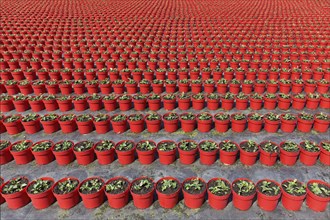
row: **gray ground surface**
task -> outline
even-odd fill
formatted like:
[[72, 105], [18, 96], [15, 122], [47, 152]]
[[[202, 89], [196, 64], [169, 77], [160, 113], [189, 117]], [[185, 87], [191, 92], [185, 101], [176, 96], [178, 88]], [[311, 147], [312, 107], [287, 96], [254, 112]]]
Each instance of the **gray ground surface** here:
[[[111, 165], [101, 166], [95, 161], [87, 166], [79, 166], [75, 161], [68, 166], [60, 167], [55, 161], [47, 165], [39, 166], [34, 161], [26, 165], [17, 166], [13, 161], [1, 167], [1, 174], [6, 180], [18, 175], [26, 175], [31, 180], [44, 176], [49, 176], [57, 180], [66, 176], [75, 176], [82, 180], [90, 176], [100, 176], [106, 180], [114, 176], [125, 176], [131, 180], [142, 175], [150, 176], [156, 180], [164, 176], [175, 176], [181, 181], [188, 177], [195, 176], [203, 177], [206, 181], [214, 177], [224, 177], [231, 181], [239, 177], [251, 178], [255, 182], [263, 178], [273, 179], [280, 182], [288, 178], [296, 178], [301, 181], [306, 182], [311, 179], [320, 179], [329, 182], [330, 178], [329, 168], [318, 162], [315, 166], [307, 167], [299, 162], [293, 167], [284, 166], [279, 161], [274, 167], [267, 167], [258, 163], [250, 167], [244, 166], [238, 161], [233, 166], [225, 166], [218, 161], [211, 166], [200, 165], [198, 158], [193, 165], [182, 165], [178, 160], [169, 166], [161, 165], [157, 159], [150, 165], [142, 165], [137, 161], [127, 166], [121, 166], [116, 159]], [[166, 210], [160, 207], [157, 200], [150, 208], [143, 210], [136, 209], [131, 201], [127, 206], [119, 210], [111, 209], [106, 202], [99, 208], [92, 210], [85, 209], [82, 203], [67, 211], [60, 209], [56, 203], [44, 210], [36, 211], [31, 204], [16, 211], [9, 210], [6, 204], [1, 205], [1, 219], [330, 219], [329, 206], [327, 212], [321, 213], [312, 212], [304, 203], [301, 211], [295, 212], [286, 211], [280, 203], [277, 209], [273, 212], [262, 211], [255, 202], [250, 210], [244, 212], [235, 209], [231, 202], [223, 211], [217, 211], [210, 208], [207, 202], [199, 209], [194, 210], [186, 208], [182, 199], [174, 209]], [[229, 131], [221, 135], [213, 130], [208, 133], [200, 133], [196, 131], [188, 134], [180, 130], [172, 134], [167, 133], [163, 130], [155, 134], [150, 134], [146, 130], [140, 134], [134, 134], [129, 131], [122, 134], [115, 134], [111, 131], [103, 135], [99, 135], [94, 132], [86, 135], [81, 135], [77, 132], [65, 135], [60, 132], [50, 135], [44, 134], [42, 131], [33, 135], [20, 134], [15, 136], [10, 136], [6, 134], [1, 135], [1, 139], [14, 141], [26, 138], [35, 141], [51, 139], [55, 142], [66, 139], [76, 142], [87, 139], [96, 141], [104, 139], [110, 139], [116, 142], [126, 139], [137, 141], [150, 139], [156, 142], [168, 139], [178, 141], [184, 139], [191, 139], [198, 141], [209, 139], [219, 142], [226, 139], [232, 140], [239, 143], [244, 140], [252, 139], [259, 143], [265, 140], [269, 140], [279, 143], [284, 140], [291, 140], [298, 143], [304, 140], [312, 140], [318, 142], [329, 139], [329, 133], [320, 134], [313, 132], [306, 134], [295, 132], [291, 134], [282, 133], [272, 134], [265, 132], [254, 134], [247, 131], [239, 134]], [[277, 109], [273, 112], [280, 113], [285, 112]], [[262, 110], [258, 113], [266, 114], [267, 110]], [[313, 111], [305, 110], [305, 112], [318, 112], [321, 110]], [[70, 111], [73, 113], [82, 114], [82, 112]], [[165, 109], [161, 109], [159, 113], [164, 113]], [[108, 114], [119, 113], [119, 110]], [[175, 112], [182, 113], [177, 108]], [[134, 110], [125, 113], [132, 114]], [[245, 114], [251, 111], [246, 109]], [[233, 110], [228, 113], [238, 112]], [[288, 110], [293, 113], [298, 111]], [[46, 110], [40, 114], [46, 114]], [[13, 114], [13, 111], [5, 115]], [[191, 108], [189, 111], [195, 112]], [[210, 111], [214, 113], [219, 111]]]

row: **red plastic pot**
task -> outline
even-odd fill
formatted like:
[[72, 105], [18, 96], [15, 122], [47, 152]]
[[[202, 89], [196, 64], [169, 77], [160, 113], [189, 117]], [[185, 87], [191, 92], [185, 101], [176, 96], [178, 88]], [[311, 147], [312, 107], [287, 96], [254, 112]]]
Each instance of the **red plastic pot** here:
[[194, 110], [202, 110], [204, 107], [205, 103], [205, 99], [198, 100], [193, 98], [192, 99], [192, 106]]
[[7, 163], [13, 160], [13, 157], [11, 153], [10, 152], [10, 147], [11, 145], [9, 141], [9, 146], [1, 150], [0, 151], [0, 165], [2, 165]]
[[179, 147], [178, 147], [180, 162], [183, 164], [188, 165], [194, 163], [197, 155], [197, 150], [198, 150], [197, 148], [189, 151], [185, 151], [183, 150]]
[[127, 111], [131, 109], [132, 105], [132, 99], [126, 100], [122, 100], [118, 99], [119, 107], [121, 111]]
[[264, 98], [264, 108], [268, 110], [272, 110], [276, 108], [277, 102], [277, 98], [272, 99], [264, 97], [263, 100]]
[[27, 111], [30, 107], [27, 99], [23, 100], [19, 100], [17, 101], [13, 100], [13, 103], [17, 112], [22, 112]]
[[[257, 193], [257, 201], [258, 205], [262, 210], [269, 211], [274, 211], [276, 208], [278, 204], [279, 200], [281, 196], [281, 192], [277, 195], [272, 196], [263, 194], [263, 193], [259, 191], [258, 187], [256, 187]], [[280, 187], [279, 183], [276, 182], [272, 180], [267, 179], [263, 179], [263, 180], [258, 181], [256, 185], [258, 186], [259, 183], [263, 181], [271, 182], [275, 183], [278, 187]]]
[[77, 130], [77, 125], [75, 119], [68, 121], [63, 121], [59, 120], [60, 128], [61, 126], [61, 131], [66, 134], [69, 133], [71, 133]]
[[[159, 162], [162, 164], [167, 165], [172, 164], [176, 159], [176, 151], [178, 150], [174, 149], [169, 151], [163, 151], [159, 150], [158, 145], [164, 142], [168, 142], [169, 140], [166, 140], [159, 142], [157, 146], [157, 150], [159, 158]], [[169, 141], [171, 142], [173, 142], [173, 141]]]
[[321, 163], [322, 163], [326, 165], [330, 166], [330, 151], [325, 150], [322, 145], [322, 142], [320, 145], [321, 150], [319, 158]]
[[188, 110], [190, 107], [190, 98], [186, 99], [182, 99], [178, 98], [178, 108], [181, 110]]
[[280, 145], [280, 160], [282, 164], [289, 166], [293, 166], [296, 162], [300, 153], [300, 150], [299, 150], [295, 152], [291, 152], [285, 151], [281, 146], [286, 142], [281, 142]]
[[160, 206], [167, 209], [171, 209], [175, 207], [179, 200], [179, 196], [181, 189], [181, 184], [176, 191], [170, 194], [165, 194], [158, 190], [157, 189], [158, 184], [160, 184], [162, 180], [173, 180], [180, 184], [180, 183], [176, 178], [172, 177], [162, 177], [156, 184], [156, 191], [158, 198]]
[[117, 150], [117, 146], [118, 146], [122, 143], [124, 142], [124, 140], [119, 142], [116, 145], [116, 153], [118, 157], [118, 160], [121, 165], [125, 165], [133, 163], [135, 159], [135, 154], [136, 146], [135, 146], [131, 149], [128, 151], [121, 151]]
[[229, 201], [229, 197], [231, 196], [231, 192], [226, 195], [221, 196], [217, 195], [214, 194], [210, 192], [209, 187], [209, 183], [210, 185], [211, 181], [221, 180], [226, 182], [231, 186], [230, 182], [228, 180], [221, 178], [211, 178], [207, 184], [208, 202], [211, 207], [216, 210], [223, 210], [227, 205]]
[[72, 110], [72, 100], [70, 99], [66, 100], [57, 100], [57, 103], [59, 108], [61, 112], [64, 112]]
[[309, 181], [308, 181], [306, 189], [307, 190], [306, 203], [307, 206], [314, 211], [319, 212], [324, 212], [327, 208], [330, 198], [328, 197], [322, 197], [315, 194], [310, 190], [308, 186], [313, 183], [317, 183], [325, 185], [329, 188], [330, 188], [330, 185], [327, 183], [323, 181], [319, 180], [311, 180]]
[[248, 99], [238, 99], [237, 97], [235, 101], [236, 105], [237, 106], [235, 106], [237, 110], [246, 110], [248, 107]]
[[313, 98], [307, 97], [306, 106], [306, 108], [315, 110], [316, 109], [318, 108], [320, 102], [320, 98]]
[[22, 132], [23, 130], [24, 132], [24, 128], [21, 122], [21, 119], [19, 119], [13, 122], [6, 122], [6, 117], [3, 121], [3, 124], [6, 128], [8, 134], [10, 135], [14, 135]]
[[237, 150], [233, 151], [225, 151], [221, 149], [220, 150], [220, 160], [223, 164], [227, 165], [231, 165], [234, 164], [237, 158], [238, 152], [239, 147], [238, 146], [235, 142], [234, 144], [237, 146]]
[[256, 192], [248, 196], [244, 196], [240, 195], [234, 190], [234, 186], [235, 182], [236, 182], [240, 180], [244, 180], [249, 182], [253, 182], [251, 180], [244, 178], [238, 178], [232, 182], [233, 202], [234, 207], [240, 210], [244, 211], [248, 210], [252, 206], [254, 197], [255, 197], [256, 193]]
[[22, 142], [20, 141], [16, 142], [12, 144], [9, 148], [10, 153], [11, 153], [14, 158], [16, 164], [20, 165], [22, 164], [26, 164], [34, 160], [34, 157], [31, 151], [32, 142], [33, 141], [27, 140], [27, 142], [31, 143], [31, 146], [26, 149], [22, 151], [13, 151], [12, 148], [15, 144]]
[[229, 119], [225, 120], [219, 120], [215, 117], [214, 116], [215, 128], [216, 130], [221, 133], [227, 132], [229, 128], [230, 122], [230, 120]]
[[297, 130], [301, 132], [308, 133], [310, 132], [313, 126], [314, 122], [314, 120], [305, 120], [300, 118], [300, 115], [298, 115], [297, 128]]
[[[205, 198], [206, 190], [206, 186], [204, 190], [200, 193], [196, 194], [191, 194], [187, 192], [183, 189], [184, 204], [189, 208], [193, 209], [200, 208], [204, 202]], [[183, 187], [186, 182], [192, 180], [190, 179], [195, 179], [198, 177], [193, 177], [185, 179], [182, 185]], [[203, 179], [199, 178], [197, 178], [201, 181], [206, 185], [205, 181]]]
[[[101, 141], [94, 145], [94, 149], [96, 156], [98, 160], [98, 163], [102, 165], [106, 165], [112, 163], [114, 160], [115, 154], [115, 150], [116, 149], [112, 148], [109, 150], [102, 151], [96, 150], [96, 147]], [[114, 143], [113, 144], [114, 146]]]
[[264, 130], [268, 132], [269, 133], [276, 133], [278, 131], [280, 124], [280, 120], [274, 121], [268, 120], [270, 119], [265, 118], [264, 121], [265, 122], [264, 125]]
[[[51, 149], [56, 159], [57, 164], [63, 166], [63, 165], [67, 165], [74, 161], [75, 157], [74, 153], [73, 152], [73, 148], [71, 147], [70, 149], [63, 151], [54, 151], [54, 144], [53, 147]], [[73, 143], [71, 140], [72, 145], [73, 147]], [[60, 143], [64, 141], [59, 142]]]
[[66, 194], [56, 194], [56, 192], [54, 190], [58, 183], [63, 182], [69, 179], [78, 181], [79, 184], [79, 180], [73, 177], [66, 177], [62, 179], [61, 179], [54, 184], [53, 189], [53, 193], [56, 199], [58, 204], [61, 209], [70, 209], [78, 204], [80, 200], [79, 191], [78, 193], [79, 188], [78, 186], [72, 191]]
[[[104, 181], [99, 177], [90, 177], [81, 182], [78, 187], [79, 189], [79, 193], [82, 199], [85, 208], [90, 209], [96, 208], [103, 204], [103, 203], [105, 199], [104, 186], [105, 188]], [[80, 192], [80, 188], [84, 182], [89, 181], [87, 180], [96, 179], [94, 178], [100, 179], [103, 184], [103, 186], [97, 192], [84, 194], [85, 193]]]
[[305, 106], [306, 102], [306, 98], [304, 99], [300, 99], [293, 97], [292, 100], [292, 108], [298, 110], [302, 110]]
[[282, 114], [281, 117], [281, 130], [284, 132], [288, 133], [292, 133], [295, 129], [297, 123], [297, 119], [291, 120], [287, 120], [283, 119], [284, 114]]
[[[33, 151], [31, 148], [32, 154], [33, 154], [37, 164], [40, 165], [44, 165], [49, 163], [53, 161], [55, 158], [52, 152], [51, 148], [48, 149], [43, 151], [36, 152], [38, 151]], [[34, 145], [40, 143], [45, 141], [40, 141], [33, 144]], [[53, 144], [51, 141], [52, 145], [53, 147]]]
[[300, 145], [300, 154], [299, 158], [300, 162], [304, 164], [304, 165], [311, 166], [315, 165], [317, 161], [318, 156], [320, 155], [320, 151], [315, 152], [311, 152], [306, 150], [302, 147], [302, 144], [305, 142], [301, 142]]
[[[73, 151], [75, 155], [77, 162], [80, 165], [87, 165], [91, 163], [95, 160], [95, 156], [94, 149], [92, 148], [89, 149], [84, 151], [79, 152], [74, 150], [74, 146], [73, 148]], [[81, 143], [79, 142], [74, 145]]]
[[93, 121], [95, 128], [96, 132], [99, 134], [104, 134], [110, 131], [110, 118], [106, 119], [108, 120], [96, 122], [95, 120]]
[[117, 102], [115, 98], [115, 100], [108, 100], [102, 99], [102, 101], [104, 105], [104, 109], [107, 111], [112, 111], [116, 110], [117, 106]]
[[[130, 190], [129, 192], [130, 187], [130, 183], [129, 186], [124, 190], [126, 191], [116, 194], [112, 194], [105, 191], [105, 195], [106, 195], [108, 199], [108, 203], [111, 208], [118, 209], [122, 208], [128, 204], [129, 200]], [[125, 179], [129, 184], [129, 182], [126, 178], [122, 177], [118, 176], [120, 177], [115, 177], [108, 180], [105, 185], [106, 185], [111, 182], [118, 179]]]
[[219, 99], [207, 99], [207, 108], [210, 110], [217, 110], [219, 107], [220, 102]]
[[[9, 180], [2, 185], [0, 191], [2, 196], [6, 201], [8, 208], [14, 210], [18, 209], [25, 206], [31, 201], [28, 195], [27, 194], [27, 186], [22, 190], [21, 191], [10, 194], [5, 194], [1, 192], [4, 190], [2, 190], [4, 186], [8, 184], [10, 180]], [[24, 177], [24, 178], [28, 179], [25, 177]]]
[[54, 119], [56, 120], [48, 121], [42, 121], [42, 120], [40, 121], [43, 127], [44, 131], [46, 134], [50, 134], [55, 132], [59, 130], [60, 130], [60, 126], [58, 120], [59, 119]]
[[181, 119], [181, 115], [180, 117], [181, 129], [185, 132], [191, 132], [195, 130], [196, 124], [196, 119], [190, 120], [185, 120]]
[[126, 131], [127, 131], [128, 127], [127, 129], [128, 126], [127, 125], [127, 120], [125, 120], [117, 122], [112, 120], [112, 118], [113, 118], [118, 115], [114, 115], [113, 117], [112, 115], [111, 121], [110, 119], [112, 125], [113, 131], [118, 134], [123, 133]]
[[149, 110], [154, 111], [158, 111], [161, 107], [161, 100], [159, 99], [154, 99], [156, 100], [151, 99], [147, 99], [148, 104], [149, 108]]
[[88, 107], [88, 103], [86, 98], [85, 98], [81, 100], [74, 100], [72, 101], [74, 105], [74, 109], [77, 111], [85, 111]]
[[[200, 148], [198, 148], [199, 151], [200, 163], [204, 165], [212, 165], [216, 160], [217, 155], [218, 151], [217, 149], [216, 149], [212, 151], [205, 151]], [[204, 142], [206, 141], [204, 141], [199, 144], [200, 145]]]
[[0, 205], [4, 203], [5, 201], [6, 200], [2, 197], [1, 192], [2, 187], [4, 182], [4, 180], [1, 176], [0, 178], [0, 182], [2, 182], [2, 184], [0, 186]]
[[135, 110], [137, 111], [141, 111], [145, 110], [147, 103], [146, 99], [133, 99], [134, 107]]
[[234, 99], [227, 99], [221, 98], [221, 105], [222, 109], [226, 110], [230, 111], [229, 110], [233, 109], [234, 105]]
[[[139, 162], [144, 165], [150, 164], [155, 160], [155, 156], [156, 148], [155, 148], [152, 150], [145, 151], [139, 150], [137, 147], [136, 150], [138, 157]], [[156, 143], [152, 141], [148, 141], [154, 144], [155, 147], [156, 145]]]
[[244, 131], [246, 127], [246, 124], [247, 120], [245, 119], [239, 120], [235, 120], [234, 117], [235, 114], [234, 114], [232, 115], [231, 116], [231, 127], [233, 132], [235, 132], [240, 133]]
[[39, 132], [41, 129], [40, 118], [37, 119], [33, 121], [28, 121], [26, 122], [22, 121], [22, 124], [26, 133], [29, 134], [33, 134]]
[[132, 186], [134, 183], [135, 182], [146, 177], [141, 177], [139, 178], [138, 178], [133, 181], [132, 182], [130, 189], [131, 194], [133, 198], [133, 202], [135, 207], [139, 209], [145, 209], [151, 206], [153, 202], [154, 198], [155, 187], [153, 185], [153, 189], [149, 192], [145, 194], [137, 194], [132, 191]]
[[148, 132], [152, 133], [156, 133], [161, 130], [161, 119], [157, 120], [147, 120], [148, 115], [147, 115], [145, 120], [146, 124], [146, 125]]
[[164, 109], [168, 111], [174, 110], [176, 106], [176, 100], [174, 99], [170, 100], [164, 99], [162, 99]]
[[328, 119], [329, 120], [324, 120], [318, 119], [316, 116], [315, 118], [313, 127], [313, 131], [314, 130], [318, 132], [323, 133], [327, 132], [330, 124], [330, 120]]
[[208, 132], [212, 129], [213, 120], [212, 118], [207, 120], [201, 120], [198, 118], [199, 116], [198, 114], [197, 119], [197, 127], [198, 131], [203, 133]]
[[330, 107], [330, 98], [328, 98], [321, 96], [320, 101], [319, 107], [325, 109], [329, 109]]
[[103, 106], [102, 105], [102, 101], [101, 99], [95, 100], [87, 99], [87, 102], [89, 106], [90, 111], [97, 111], [101, 110]]
[[[27, 193], [31, 200], [34, 207], [34, 208], [39, 210], [47, 208], [55, 202], [55, 198], [52, 192], [53, 190], [54, 182], [55, 184], [54, 179], [47, 177], [42, 177], [39, 179], [43, 180], [47, 180], [52, 182], [52, 186], [44, 192], [36, 194], [29, 193], [28, 190], [27, 191]], [[30, 182], [26, 189], [27, 189], [33, 184], [35, 183], [35, 181], [31, 181], [33, 182]]]
[[250, 152], [243, 150], [240, 146], [241, 145], [244, 143], [248, 142], [246, 141], [244, 141], [240, 143], [239, 147], [240, 154], [239, 154], [240, 156], [239, 157], [242, 164], [250, 166], [255, 164], [260, 151], [259, 152], [259, 148], [256, 152]]
[[166, 120], [165, 117], [169, 114], [171, 113], [165, 113], [167, 114], [163, 115], [163, 119], [164, 129], [165, 131], [171, 133], [177, 131], [179, 126], [179, 119], [171, 120]]
[[[282, 204], [283, 205], [285, 209], [292, 211], [298, 211], [300, 210], [304, 200], [306, 196], [306, 194], [299, 196], [295, 196], [288, 193], [281, 187], [282, 196], [281, 200]], [[292, 181], [290, 180], [284, 180], [282, 183], [282, 184], [288, 181]]]
[[14, 109], [15, 108], [13, 103], [12, 98], [9, 100], [4, 100], [0, 101], [0, 106], [1, 112], [8, 112]]
[[[278, 155], [278, 153], [276, 152], [268, 152], [264, 150], [260, 147], [260, 145], [264, 143], [263, 141], [261, 144], [260, 142], [259, 148], [260, 154], [259, 161], [260, 159], [261, 164], [268, 166], [272, 166], [276, 163]], [[273, 142], [270, 142], [275, 145], [277, 145]]]

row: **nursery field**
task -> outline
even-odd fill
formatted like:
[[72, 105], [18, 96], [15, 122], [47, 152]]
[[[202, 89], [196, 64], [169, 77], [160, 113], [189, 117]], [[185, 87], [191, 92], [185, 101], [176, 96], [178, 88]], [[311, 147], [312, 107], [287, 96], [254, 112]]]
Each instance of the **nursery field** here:
[[0, 136], [0, 203], [1, 219], [330, 219], [329, 205], [330, 195], [330, 92], [330, 3], [326, 0], [220, 0], [101, 0], [25, 0], [3, 0], [0, 5], [0, 90]]

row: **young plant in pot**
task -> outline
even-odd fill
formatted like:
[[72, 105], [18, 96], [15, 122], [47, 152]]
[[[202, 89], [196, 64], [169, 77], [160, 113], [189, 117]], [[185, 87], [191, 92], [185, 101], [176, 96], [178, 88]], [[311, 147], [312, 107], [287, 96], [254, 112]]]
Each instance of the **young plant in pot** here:
[[300, 148], [298, 144], [291, 141], [285, 141], [280, 144], [280, 160], [282, 164], [289, 166], [293, 166], [296, 162], [298, 158], [300, 152]]
[[152, 141], [145, 140], [143, 141], [139, 141], [141, 142], [137, 143], [136, 148], [137, 153], [139, 162], [142, 164], [147, 165], [145, 164], [150, 164], [154, 161], [155, 157], [156, 147], [156, 143]]
[[26, 96], [22, 94], [18, 94], [14, 96], [13, 97], [13, 101], [15, 108], [17, 112], [22, 112], [27, 111], [30, 107], [28, 103], [28, 96]]
[[276, 163], [278, 155], [280, 149], [279, 148], [274, 142], [269, 141], [265, 141], [261, 143], [260, 143], [259, 147], [260, 153], [260, 159], [259, 157], [261, 164], [263, 164], [268, 166], [272, 166]]
[[210, 113], [204, 112], [197, 115], [197, 128], [199, 132], [208, 132], [212, 129], [213, 119], [212, 115]]
[[187, 112], [189, 113], [184, 113], [180, 115], [180, 117], [181, 127], [184, 132], [191, 132], [195, 129], [196, 125], [196, 117], [193, 113]]
[[308, 95], [307, 93], [306, 108], [314, 110], [318, 108], [320, 101], [320, 94], [316, 93], [309, 93]]
[[47, 114], [42, 116], [40, 119], [42, 125], [45, 133], [48, 134], [54, 133], [55, 132], [59, 130], [60, 130], [60, 126], [58, 120], [58, 115], [53, 113], [49, 114]]
[[30, 148], [32, 144], [32, 141], [28, 140], [23, 140], [25, 141], [19, 141], [12, 144], [9, 149], [16, 163], [16, 164], [20, 165], [22, 164], [26, 164], [30, 162], [34, 159], [34, 157], [32, 153]]
[[227, 132], [229, 128], [230, 122], [230, 116], [228, 114], [224, 113], [218, 113], [214, 115], [215, 127], [216, 130], [221, 133]]
[[64, 114], [66, 115], [61, 115], [58, 120], [61, 128], [62, 132], [66, 134], [67, 133], [71, 133], [77, 130], [77, 124], [75, 118], [77, 117], [73, 114]]
[[250, 104], [250, 108], [253, 110], [260, 110], [262, 108], [263, 102], [263, 96], [257, 93], [252, 93], [254, 94], [250, 95], [250, 100], [249, 98]]
[[272, 133], [276, 133], [278, 131], [280, 124], [280, 115], [278, 115], [272, 112], [270, 112], [263, 117], [265, 118], [264, 121], [265, 123], [264, 128], [267, 132]]
[[105, 96], [104, 96], [102, 100], [104, 107], [105, 110], [108, 111], [112, 111], [116, 110], [117, 106], [117, 96], [114, 94], [110, 94]]
[[220, 107], [219, 106], [220, 101], [219, 103], [220, 96], [218, 94], [214, 93], [211, 93], [207, 95], [207, 108], [210, 110], [216, 110]]
[[[9, 147], [11, 146], [11, 142], [6, 140], [0, 140], [0, 164], [2, 165], [7, 163], [13, 160], [13, 157], [10, 152], [10, 148]], [[0, 187], [2, 185], [1, 183]]]
[[147, 103], [146, 95], [141, 94], [137, 94], [133, 96], [134, 109], [137, 111], [141, 111], [145, 110]]
[[297, 116], [290, 113], [285, 113], [287, 114], [283, 114], [280, 116], [281, 120], [281, 130], [284, 132], [288, 133], [292, 133], [295, 129], [297, 122]]
[[91, 115], [87, 114], [84, 114], [77, 116], [76, 119], [75, 118], [78, 128], [80, 134], [87, 134], [93, 131], [94, 130], [93, 117]]
[[235, 113], [231, 115], [231, 127], [233, 132], [236, 132], [240, 133], [244, 131], [246, 127], [247, 117], [245, 114], [241, 113]]
[[103, 203], [105, 198], [104, 187], [104, 182], [101, 178], [97, 177], [90, 177], [92, 178], [88, 178], [80, 183], [79, 188], [79, 193], [82, 199], [84, 206], [89, 209], [99, 207]]
[[69, 111], [72, 110], [72, 100], [71, 96], [65, 95], [57, 97], [56, 101], [57, 101], [59, 108], [60, 111], [63, 112]]
[[154, 133], [158, 132], [161, 128], [161, 116], [159, 114], [155, 113], [149, 113], [151, 114], [147, 114], [145, 119], [147, 127], [148, 132], [153, 133]]
[[98, 111], [102, 109], [102, 97], [99, 95], [95, 93], [94, 92], [91, 96], [87, 97], [87, 103], [88, 101], [90, 111]]
[[231, 165], [235, 163], [237, 157], [238, 151], [238, 145], [235, 143], [231, 141], [227, 140], [220, 142], [219, 146], [220, 150], [220, 160], [223, 164], [227, 165]]
[[213, 209], [220, 210], [224, 209], [227, 205], [229, 201], [229, 198], [231, 194], [231, 186], [229, 181], [225, 179], [221, 178], [212, 178], [207, 184], [208, 200], [209, 204]]
[[72, 98], [74, 106], [74, 109], [77, 111], [84, 111], [88, 108], [88, 104], [86, 95], [77, 95]]
[[194, 94], [192, 97], [192, 106], [194, 110], [202, 110], [204, 107], [205, 102], [205, 98], [203, 93], [196, 93], [198, 94]]
[[40, 117], [38, 114], [34, 113], [31, 113], [24, 116], [21, 121], [22, 121], [22, 126], [23, 124], [26, 133], [29, 134], [33, 134], [39, 132], [41, 130]]
[[294, 94], [292, 97], [292, 108], [297, 110], [301, 110], [305, 107], [306, 101], [306, 95], [301, 93], [297, 93], [299, 94]]
[[211, 165], [216, 161], [216, 157], [218, 152], [219, 147], [217, 143], [213, 141], [202, 141], [198, 146], [200, 158], [200, 163], [206, 165]]
[[254, 198], [256, 194], [256, 188], [254, 184], [251, 180], [243, 178], [239, 178], [239, 179], [234, 180], [232, 184], [233, 198], [233, 203], [234, 207], [240, 210], [244, 211], [248, 210], [252, 206]]
[[12, 179], [8, 181], [1, 186], [1, 194], [6, 201], [7, 204], [9, 209], [18, 209], [25, 206], [26, 205], [31, 201], [28, 195], [27, 194], [27, 187], [29, 183], [28, 179], [25, 177], [21, 176]]
[[82, 141], [75, 144], [73, 148], [73, 151], [76, 157], [78, 165], [87, 165], [93, 162], [95, 158], [94, 150], [93, 148], [94, 144], [92, 141], [86, 140], [87, 141]]
[[249, 141], [244, 141], [240, 143], [239, 147], [240, 153], [240, 159], [241, 163], [245, 165], [250, 165], [248, 166], [255, 164], [256, 161], [259, 154], [259, 150], [258, 146], [256, 142], [251, 140], [247, 140]]
[[299, 144], [300, 146], [300, 156], [299, 158], [301, 163], [306, 164], [304, 165], [310, 166], [315, 165], [317, 161], [317, 159], [320, 153], [320, 148], [315, 142], [309, 141], [305, 140], [307, 141], [304, 141]]
[[250, 113], [248, 116], [248, 129], [250, 132], [257, 133], [261, 131], [262, 129], [264, 118], [263, 120], [263, 115], [262, 115], [258, 113]]
[[114, 209], [118, 209], [122, 208], [128, 204], [130, 192], [129, 190], [130, 186], [130, 183], [126, 178], [122, 177], [115, 177], [108, 180], [105, 185], [105, 193], [108, 199], [109, 206]]
[[133, 141], [125, 140], [117, 143], [115, 147], [116, 153], [118, 157], [119, 163], [122, 165], [126, 165], [131, 163], [134, 162], [135, 158], [135, 151], [136, 147]]
[[32, 145], [31, 149], [34, 156], [37, 164], [40, 165], [44, 165], [49, 163], [53, 161], [54, 159], [54, 155], [51, 150], [52, 145], [53, 147], [53, 142], [49, 141], [40, 141]]
[[304, 112], [298, 115], [297, 128], [298, 131], [306, 133], [310, 132], [313, 126], [314, 122], [314, 116], [313, 114], [305, 113]]
[[179, 115], [177, 113], [173, 113], [171, 112], [163, 115], [164, 130], [171, 133], [177, 131], [178, 129]]
[[248, 102], [249, 96], [241, 92], [236, 96], [235, 102], [236, 104], [235, 106], [237, 110], [246, 110], [248, 107]]
[[44, 95], [43, 101], [46, 111], [56, 111], [59, 107], [56, 99], [58, 98], [54, 95], [46, 95], [45, 97]]
[[264, 108], [268, 110], [273, 110], [275, 109], [277, 104], [277, 100], [278, 98], [276, 94], [268, 93], [266, 93], [263, 98], [264, 100]]
[[127, 124], [127, 116], [123, 114], [120, 114], [112, 116], [110, 122], [111, 120], [112, 127], [114, 132], [119, 134], [124, 132], [126, 131], [128, 127]]
[[93, 121], [95, 128], [96, 132], [99, 134], [104, 134], [110, 131], [110, 119], [109, 115], [100, 113], [93, 117]]
[[162, 177], [156, 184], [156, 191], [158, 198], [160, 206], [164, 208], [169, 209], [174, 208], [178, 202], [181, 188], [181, 184], [180, 183], [176, 178], [170, 177]]
[[4, 118], [3, 123], [6, 129], [8, 134], [10, 135], [14, 135], [20, 133], [24, 130], [24, 128], [21, 122], [21, 118], [23, 118], [19, 115], [15, 114], [15, 115], [8, 116]]
[[281, 185], [282, 197], [281, 201], [285, 209], [293, 211], [298, 211], [300, 210], [304, 200], [306, 196], [306, 185], [300, 182], [296, 179], [293, 180], [291, 179], [288, 180], [284, 180]]
[[129, 116], [127, 121], [128, 121], [130, 128], [130, 130], [134, 133], [139, 133], [143, 131], [144, 129], [144, 116], [141, 114], [133, 114]]
[[281, 196], [281, 189], [280, 184], [272, 180], [266, 179], [264, 179], [259, 181], [256, 185], [258, 206], [262, 209], [268, 211], [274, 211], [276, 208], [278, 203]]
[[124, 95], [119, 96], [118, 101], [119, 105], [119, 109], [122, 111], [127, 111], [131, 109], [132, 105], [132, 98], [131, 96], [127, 94], [122, 94]]
[[177, 144], [173, 141], [169, 140], [165, 140], [160, 142], [157, 144], [157, 151], [159, 156], [159, 160], [161, 164], [168, 165], [174, 162], [176, 158], [176, 154]]
[[318, 132], [323, 133], [327, 132], [330, 124], [330, 119], [329, 115], [322, 112], [317, 114], [316, 113], [313, 127], [313, 131], [314, 130]]
[[189, 208], [193, 209], [200, 208], [204, 202], [205, 198], [206, 190], [207, 189], [205, 181], [201, 178], [195, 177], [191, 177], [193, 178], [189, 178], [185, 179], [182, 185], [183, 189], [184, 204]]
[[186, 165], [191, 164], [195, 161], [197, 154], [198, 146], [196, 142], [191, 140], [183, 140], [178, 143], [178, 148], [180, 160], [181, 163]]
[[230, 111], [229, 110], [233, 109], [234, 103], [235, 95], [229, 92], [227, 92], [222, 98], [221, 96], [221, 101], [222, 109], [226, 110]]
[[60, 208], [65, 209], [70, 209], [79, 203], [80, 199], [79, 193], [78, 190], [79, 180], [75, 178], [71, 177], [67, 177], [62, 179], [55, 183], [53, 189], [53, 193], [55, 197]]
[[319, 160], [320, 158], [320, 162], [326, 165], [330, 165], [330, 142], [328, 141], [322, 141], [320, 144], [320, 148], [321, 150]]
[[310, 180], [307, 184], [307, 188], [306, 205], [311, 209], [314, 211], [321, 212], [325, 211], [327, 207], [330, 200], [330, 184], [320, 180]]
[[104, 165], [112, 163], [114, 161], [115, 151], [114, 146], [115, 146], [114, 142], [113, 142], [109, 140], [104, 140], [95, 144], [94, 148], [99, 164]]
[[59, 142], [54, 145], [53, 144], [52, 151], [55, 156], [56, 160], [59, 165], [66, 165], [72, 162], [75, 158], [75, 156], [73, 152], [73, 148], [74, 144], [73, 142], [68, 140], [64, 140], [64, 141]]
[[152, 179], [148, 177], [141, 177], [134, 180], [131, 185], [130, 190], [133, 200], [134, 206], [140, 209], [145, 209], [151, 206], [153, 202], [154, 197], [155, 185]]
[[176, 107], [176, 98], [175, 94], [172, 93], [168, 93], [164, 95], [163, 94], [162, 98], [164, 109], [170, 111], [175, 109]]
[[152, 93], [148, 96], [147, 100], [149, 108], [149, 110], [154, 111], [158, 111], [161, 107], [161, 96], [158, 94]]
[[278, 96], [278, 108], [282, 110], [288, 110], [290, 108], [291, 104], [291, 95], [289, 94], [280, 93]]
[[177, 96], [178, 104], [178, 106], [180, 110], [188, 110], [190, 107], [191, 100], [191, 96], [188, 94], [183, 92], [181, 93]]
[[30, 198], [32, 202], [32, 205], [37, 209], [43, 209], [47, 208], [52, 204], [55, 202], [55, 198], [52, 192], [54, 183], [54, 179], [47, 177], [43, 177], [38, 179], [31, 182], [30, 183], [27, 187], [27, 193]]

